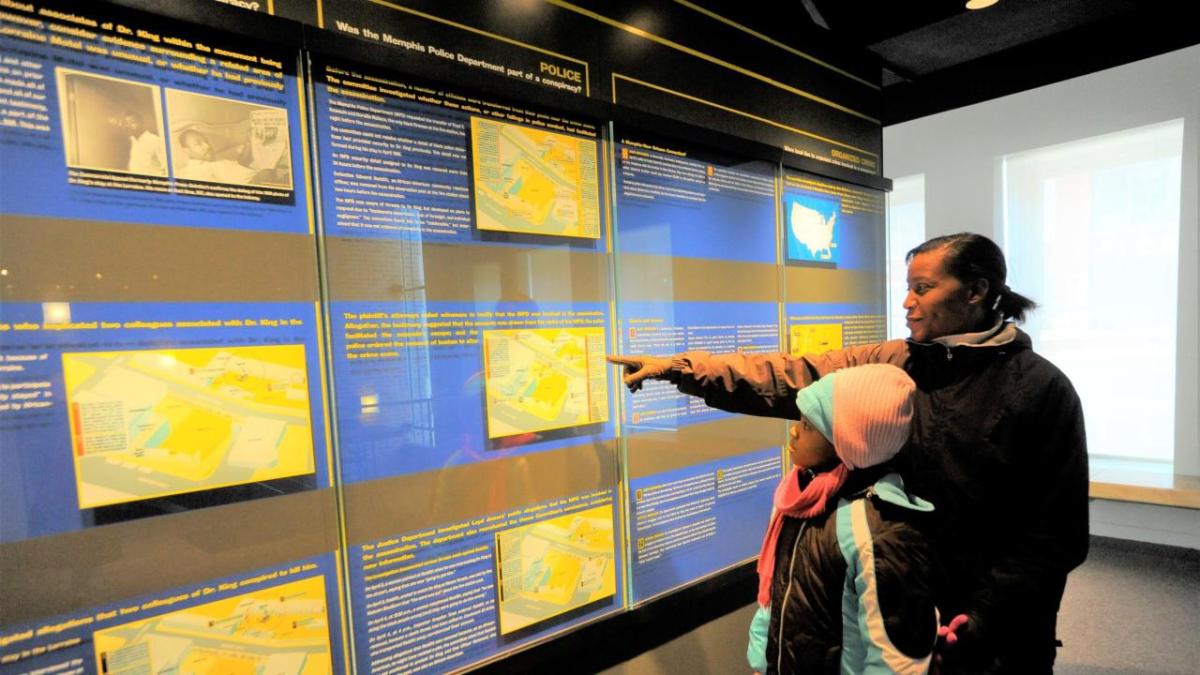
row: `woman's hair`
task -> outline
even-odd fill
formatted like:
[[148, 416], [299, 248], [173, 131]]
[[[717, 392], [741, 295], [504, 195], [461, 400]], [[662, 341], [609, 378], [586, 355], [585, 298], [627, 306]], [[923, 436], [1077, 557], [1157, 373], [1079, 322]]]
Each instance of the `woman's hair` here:
[[1004, 319], [1024, 320], [1026, 312], [1038, 307], [1034, 301], [1011, 290], [1006, 284], [1007, 268], [1003, 252], [992, 240], [982, 235], [962, 232], [930, 239], [909, 251], [906, 256], [906, 262], [910, 262], [916, 255], [940, 249], [946, 250], [944, 265], [946, 272], [965, 284], [970, 284], [979, 279], [986, 279], [988, 283], [988, 293], [984, 300], [984, 306], [1001, 313]]

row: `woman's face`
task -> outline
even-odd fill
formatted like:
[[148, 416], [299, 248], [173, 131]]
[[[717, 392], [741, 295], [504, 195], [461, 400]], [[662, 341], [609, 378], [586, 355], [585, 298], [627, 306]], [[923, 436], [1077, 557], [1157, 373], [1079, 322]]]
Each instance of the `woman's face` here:
[[927, 342], [940, 337], [979, 330], [979, 324], [984, 315], [982, 303], [987, 291], [987, 282], [981, 282], [982, 287], [973, 289], [965, 285], [958, 279], [946, 273], [944, 267], [946, 249], [942, 248], [915, 255], [908, 266], [907, 279], [908, 292], [903, 304], [911, 339], [920, 342]]

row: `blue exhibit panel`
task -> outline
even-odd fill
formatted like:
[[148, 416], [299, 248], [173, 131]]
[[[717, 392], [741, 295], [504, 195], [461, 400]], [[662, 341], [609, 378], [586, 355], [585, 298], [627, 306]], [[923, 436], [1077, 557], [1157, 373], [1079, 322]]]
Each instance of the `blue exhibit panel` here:
[[787, 174], [781, 194], [785, 261], [789, 264], [812, 265], [849, 270], [877, 270], [884, 259], [885, 225], [884, 198], [881, 192], [805, 175]]
[[604, 216], [602, 146], [596, 125], [469, 96], [442, 88], [399, 79], [399, 75], [369, 75], [357, 66], [318, 64], [314, 69], [314, 115], [323, 225], [326, 235], [482, 245], [565, 246], [575, 250], [603, 252], [607, 247]]
[[[274, 232], [309, 232], [298, 60], [296, 52], [217, 40], [190, 27], [141, 18], [104, 4], [65, 3], [63, 13], [81, 19], [68, 25], [49, 16], [24, 12], [21, 2], [5, 8], [22, 22], [0, 37], [6, 92], [0, 99], [0, 175], [4, 176], [2, 208], [6, 214]], [[60, 3], [36, 3], [50, 8]]]
[[169, 512], [205, 506], [201, 493], [224, 489], [222, 502], [330, 486], [317, 307], [309, 303], [14, 303], [4, 305], [0, 320], [0, 478], [0, 542], [79, 530], [101, 522], [117, 522], [143, 510]]
[[616, 160], [617, 191], [616, 230], [620, 252], [668, 256], [731, 260], [774, 264], [776, 260], [775, 232], [776, 202], [774, 166], [766, 162], [720, 163], [687, 157], [685, 153], [657, 151], [640, 144], [621, 143], [617, 145]]
[[[331, 316], [334, 385], [343, 480], [353, 482], [420, 472], [503, 457], [586, 444], [596, 446], [615, 437], [615, 396], [604, 356], [609, 350], [608, 305], [599, 303], [503, 303], [421, 302], [333, 302]], [[495, 344], [490, 355], [484, 355], [489, 339]]]
[[348, 548], [349, 593], [356, 665], [361, 672], [435, 673], [464, 667], [622, 609], [623, 581], [615, 491], [609, 488], [455, 522], [418, 532], [408, 532]]
[[[886, 306], [882, 303], [787, 303], [785, 307], [786, 313], [787, 338], [785, 348], [789, 353], [820, 351], [825, 347], [834, 349], [881, 342], [887, 339]], [[835, 325], [840, 341], [833, 344], [818, 344], [828, 339], [828, 328]], [[810, 338], [806, 339], [805, 327], [811, 327], [821, 339], [815, 341]]]
[[[620, 353], [665, 356], [687, 351], [769, 353], [780, 351], [778, 317], [779, 306], [775, 303], [687, 302], [622, 302], [620, 306]], [[730, 414], [709, 407], [700, 399], [683, 394], [666, 381], [646, 381], [643, 390], [635, 394], [625, 391], [626, 422], [633, 430], [666, 429], [719, 419]]]
[[7, 673], [67, 672], [97, 675], [114, 672], [186, 672], [200, 665], [226, 666], [224, 673], [247, 667], [248, 672], [347, 672], [341, 620], [339, 579], [333, 554], [325, 554], [85, 609], [23, 625], [6, 626], [0, 636], [0, 671]]
[[780, 448], [774, 447], [629, 481], [630, 516], [631, 588], [634, 602], [641, 602], [757, 555], [771, 514], [773, 493], [783, 474]]

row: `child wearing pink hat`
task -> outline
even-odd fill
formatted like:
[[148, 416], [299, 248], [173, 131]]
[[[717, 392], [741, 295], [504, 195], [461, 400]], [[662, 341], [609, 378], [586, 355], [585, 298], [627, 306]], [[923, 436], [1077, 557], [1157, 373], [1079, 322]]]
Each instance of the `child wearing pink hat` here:
[[901, 477], [885, 466], [909, 439], [915, 384], [904, 371], [892, 365], [874, 364], [836, 371], [799, 391], [796, 402], [803, 418], [789, 445], [793, 468], [775, 490], [773, 515], [760, 554], [758, 608], [751, 625], [747, 657], [752, 668], [761, 673], [924, 673], [929, 671], [939, 620], [934, 606], [932, 555], [916, 525], [922, 514], [933, 510], [933, 505], [906, 492]]

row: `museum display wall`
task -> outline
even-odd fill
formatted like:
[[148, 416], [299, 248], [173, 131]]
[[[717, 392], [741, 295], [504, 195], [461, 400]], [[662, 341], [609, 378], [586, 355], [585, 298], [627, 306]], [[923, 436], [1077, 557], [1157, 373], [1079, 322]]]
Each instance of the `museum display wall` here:
[[118, 3], [0, 0], [0, 673], [124, 673], [190, 670], [272, 673], [443, 672], [485, 663], [725, 573], [755, 557], [786, 460], [784, 421], [723, 414], [658, 382], [631, 396], [605, 353], [816, 352], [884, 339], [885, 178], [880, 176], [879, 70], [860, 54], [814, 39], [814, 53], [801, 52], [692, 3], [318, 1]]

